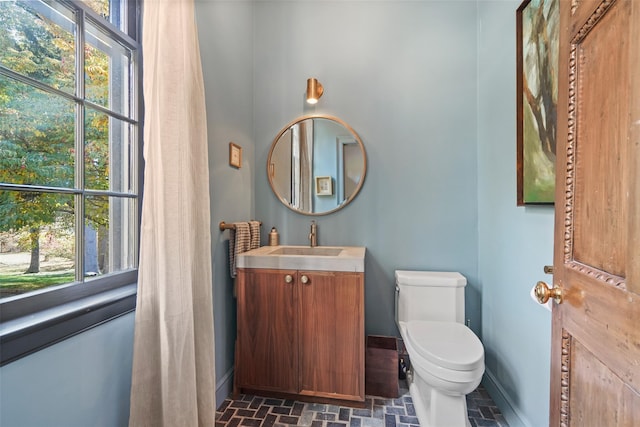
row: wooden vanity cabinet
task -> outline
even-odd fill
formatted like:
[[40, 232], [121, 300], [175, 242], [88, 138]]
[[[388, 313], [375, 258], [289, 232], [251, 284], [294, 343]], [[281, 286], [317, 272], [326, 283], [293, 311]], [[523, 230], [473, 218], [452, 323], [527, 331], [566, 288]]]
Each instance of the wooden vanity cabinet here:
[[[364, 361], [365, 347], [364, 324], [364, 273], [254, 269], [243, 269], [238, 271], [237, 286], [238, 308], [238, 327], [236, 355], [236, 388], [254, 391], [268, 391], [341, 400], [364, 401]], [[291, 282], [287, 284], [287, 276], [291, 276]]]

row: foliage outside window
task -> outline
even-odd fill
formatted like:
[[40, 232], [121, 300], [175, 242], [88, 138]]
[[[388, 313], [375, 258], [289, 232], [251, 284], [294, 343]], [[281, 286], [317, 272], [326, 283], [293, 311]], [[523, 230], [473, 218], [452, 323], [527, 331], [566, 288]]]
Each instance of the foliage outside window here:
[[[45, 298], [49, 292], [68, 293], [67, 297], [55, 298], [57, 302], [73, 299], [72, 294], [87, 296], [87, 286], [100, 290], [129, 283], [137, 268], [139, 185], [139, 46], [136, 40], [136, 9], [126, 0], [90, 0], [82, 2], [69, 2], [53, 0], [2, 0], [0, 4], [0, 311], [19, 300]], [[82, 294], [75, 292], [73, 288], [85, 288]]]

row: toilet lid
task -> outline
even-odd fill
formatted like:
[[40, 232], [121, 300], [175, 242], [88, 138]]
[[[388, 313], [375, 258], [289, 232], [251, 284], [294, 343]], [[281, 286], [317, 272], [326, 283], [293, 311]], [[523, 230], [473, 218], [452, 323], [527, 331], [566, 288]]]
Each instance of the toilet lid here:
[[484, 347], [478, 338], [469, 328], [462, 324], [454, 322], [420, 321], [408, 321], [407, 326], [407, 338], [422, 357], [439, 366], [454, 370], [465, 371], [477, 369], [484, 365]]

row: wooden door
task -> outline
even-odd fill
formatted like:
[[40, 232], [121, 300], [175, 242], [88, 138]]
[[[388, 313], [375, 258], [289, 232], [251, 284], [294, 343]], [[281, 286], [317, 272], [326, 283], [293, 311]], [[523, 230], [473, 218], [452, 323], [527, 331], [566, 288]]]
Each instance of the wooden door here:
[[362, 273], [303, 272], [299, 271], [299, 296], [300, 382], [300, 394], [314, 396], [348, 400], [364, 401], [364, 278]]
[[555, 212], [554, 285], [562, 294], [562, 302], [553, 305], [550, 426], [640, 426], [640, 0], [599, 1], [587, 0], [561, 0], [560, 59], [558, 110], [557, 182]]
[[236, 357], [236, 388], [248, 390], [261, 390], [294, 393], [298, 392], [298, 345], [296, 324], [296, 294], [295, 279], [296, 271], [252, 269], [239, 270], [236, 281], [237, 289], [237, 320], [238, 324]]

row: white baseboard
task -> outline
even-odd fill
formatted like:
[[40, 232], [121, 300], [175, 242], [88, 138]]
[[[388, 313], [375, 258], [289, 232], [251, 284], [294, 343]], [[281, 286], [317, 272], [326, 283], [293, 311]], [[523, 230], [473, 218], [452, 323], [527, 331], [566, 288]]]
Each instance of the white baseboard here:
[[489, 393], [494, 401], [501, 411], [510, 427], [531, 427], [530, 423], [526, 421], [526, 417], [523, 416], [513, 403], [513, 401], [500, 384], [490, 370], [486, 369], [482, 382], [482, 384]]
[[220, 407], [220, 406], [227, 397], [229, 397], [233, 390], [233, 378], [234, 368], [232, 367], [225, 374], [216, 384], [216, 408]]

